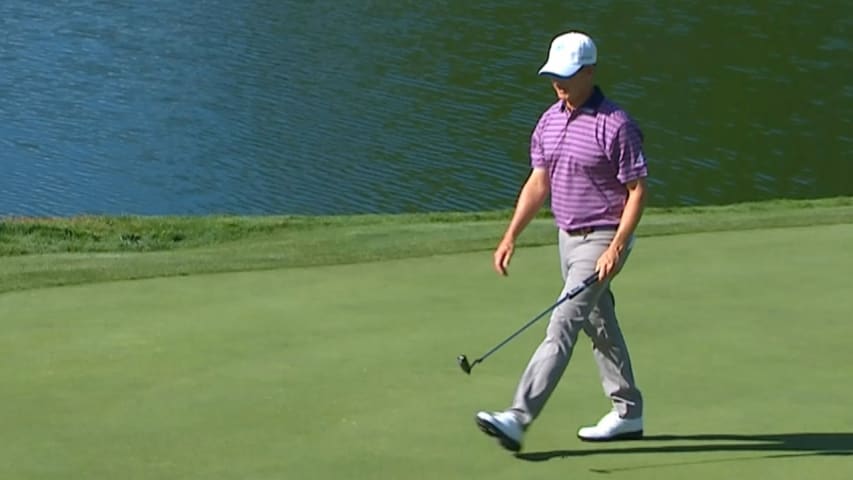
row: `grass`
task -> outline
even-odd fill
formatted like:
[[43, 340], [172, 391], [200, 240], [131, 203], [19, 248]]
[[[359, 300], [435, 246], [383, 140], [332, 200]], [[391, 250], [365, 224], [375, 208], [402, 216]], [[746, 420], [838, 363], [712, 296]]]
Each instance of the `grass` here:
[[[479, 213], [449, 213], [323, 217], [274, 216], [270, 217], [86, 217], [64, 218], [0, 218], [0, 292], [104, 281], [236, 271], [342, 264], [487, 250], [492, 249], [506, 226], [510, 211]], [[844, 223], [853, 220], [853, 196], [813, 200], [784, 200], [723, 206], [648, 209], [639, 230], [640, 237], [702, 232], [776, 228]], [[552, 220], [545, 211], [528, 229], [520, 240], [520, 246], [550, 245], [556, 242]]]
[[[558, 295], [559, 272], [553, 245], [520, 248], [508, 279], [491, 273], [489, 252], [478, 251], [362, 263], [98, 283], [0, 294], [2, 408], [0, 412], [0, 479], [405, 479], [629, 478], [633, 479], [802, 478], [849, 479], [853, 449], [853, 419], [847, 401], [853, 394], [849, 373], [852, 302], [849, 281], [853, 258], [842, 249], [853, 242], [853, 223], [846, 224], [653, 236], [642, 239], [615, 285], [619, 313], [645, 397], [648, 441], [604, 445], [583, 444], [573, 437], [577, 426], [596, 420], [607, 409], [587, 343], [581, 341], [559, 388], [527, 437], [522, 458], [510, 457], [476, 429], [471, 418], [476, 409], [505, 407], [523, 366], [544, 331], [543, 321], [464, 377], [455, 364], [456, 354], [479, 355], [547, 305]], [[263, 256], [283, 249], [287, 236], [273, 232], [267, 240], [240, 240], [237, 245], [118, 254], [114, 259], [142, 268], [152, 261], [151, 275], [182, 261], [191, 272], [198, 256], [240, 254], [238, 245], [251, 245], [260, 265]], [[479, 229], [465, 223], [387, 223], [390, 232], [422, 234], [399, 239], [420, 255], [445, 247], [415, 247], [419, 241], [447, 238], [447, 245], [491, 248], [503, 219]], [[367, 222], [341, 231], [360, 232], [335, 242], [320, 229], [316, 253], [326, 262], [382, 255], [382, 229]], [[30, 269], [79, 269], [84, 257], [97, 269], [102, 253], [7, 256], [1, 262], [30, 262]], [[292, 247], [306, 256], [308, 239], [295, 234]], [[658, 217], [661, 225], [679, 224], [678, 215]], [[369, 255], [352, 252], [361, 243], [377, 250]], [[823, 219], [822, 207], [802, 210]], [[112, 274], [101, 270], [91, 278], [107, 280]], [[785, 216], [773, 209], [760, 219]], [[327, 250], [338, 244], [348, 255]]]

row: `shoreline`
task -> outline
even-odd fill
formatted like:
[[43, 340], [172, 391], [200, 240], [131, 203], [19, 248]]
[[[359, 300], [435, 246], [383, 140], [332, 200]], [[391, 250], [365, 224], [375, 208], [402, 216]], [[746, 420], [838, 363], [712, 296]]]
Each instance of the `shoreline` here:
[[[170, 276], [358, 263], [489, 250], [497, 244], [510, 218], [511, 209], [485, 212], [454, 213], [376, 214], [339, 216], [190, 216], [152, 217], [130, 216], [86, 216], [63, 218], [0, 218], [0, 260], [4, 265], [0, 277], [0, 292], [86, 283]], [[806, 200], [777, 200], [716, 206], [648, 208], [637, 230], [638, 237], [725, 231], [765, 229], [853, 223], [853, 200], [853, 196]], [[517, 242], [518, 248], [556, 244], [555, 227], [548, 211], [544, 210], [531, 223]]]

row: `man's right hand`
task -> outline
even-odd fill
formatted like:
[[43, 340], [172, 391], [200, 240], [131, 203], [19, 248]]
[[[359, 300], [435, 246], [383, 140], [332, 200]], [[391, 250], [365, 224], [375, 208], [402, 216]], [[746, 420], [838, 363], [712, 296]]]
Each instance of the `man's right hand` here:
[[544, 168], [534, 168], [521, 190], [511, 221], [500, 243], [494, 253], [493, 265], [496, 272], [503, 276], [508, 276], [508, 268], [514, 249], [515, 240], [534, 217], [544, 202], [550, 190], [550, 179], [548, 170]]
[[503, 276], [507, 276], [509, 264], [514, 250], [514, 241], [508, 238], [504, 238], [497, 247], [494, 253], [494, 268], [497, 273]]

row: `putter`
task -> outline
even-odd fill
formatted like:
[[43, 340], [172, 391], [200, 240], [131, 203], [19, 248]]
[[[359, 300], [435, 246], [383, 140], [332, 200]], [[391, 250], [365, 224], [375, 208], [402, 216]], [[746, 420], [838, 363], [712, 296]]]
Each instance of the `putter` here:
[[467, 359], [466, 355], [462, 354], [457, 357], [457, 362], [459, 366], [466, 374], [470, 374], [474, 366], [482, 362], [488, 357], [505, 345], [548, 313], [563, 303], [575, 297], [598, 280], [598, 273], [596, 272], [586, 278], [582, 283], [576, 286], [569, 291], [561, 298], [504, 340], [480, 357], [471, 362]]

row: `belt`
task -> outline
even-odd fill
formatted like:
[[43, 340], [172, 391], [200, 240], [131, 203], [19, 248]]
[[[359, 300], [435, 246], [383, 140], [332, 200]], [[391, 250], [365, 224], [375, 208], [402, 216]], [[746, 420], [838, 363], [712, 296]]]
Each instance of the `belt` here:
[[565, 229], [564, 231], [570, 236], [586, 236], [596, 231], [601, 231], [616, 230], [618, 226], [595, 226], [593, 227], [584, 227], [576, 229]]

